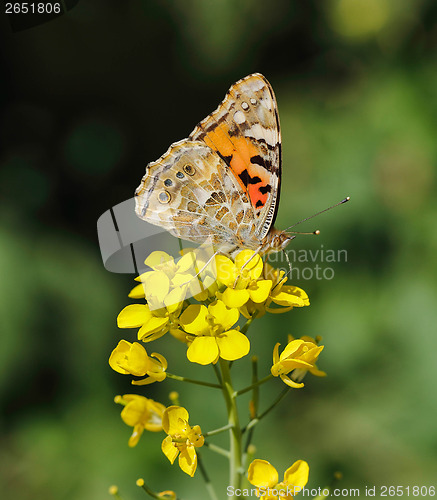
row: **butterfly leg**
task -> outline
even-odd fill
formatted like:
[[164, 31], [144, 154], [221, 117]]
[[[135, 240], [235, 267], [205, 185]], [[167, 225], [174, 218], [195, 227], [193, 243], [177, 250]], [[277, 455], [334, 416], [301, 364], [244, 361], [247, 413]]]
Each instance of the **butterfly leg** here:
[[[251, 261], [255, 256], [259, 254], [262, 249], [262, 247], [259, 247], [251, 256], [242, 266], [240, 269], [240, 271], [244, 271], [243, 270]], [[241, 274], [239, 274], [235, 280], [233, 287], [235, 288], [237, 284], [238, 280], [241, 276]]]
[[215, 256], [219, 254], [220, 252], [217, 250], [208, 260], [200, 270], [196, 272], [196, 274], [187, 281], [181, 284], [180, 286], [183, 286], [190, 283], [191, 281], [197, 277], [201, 276], [200, 275], [207, 267], [215, 257]]
[[274, 290], [277, 286], [286, 282], [288, 278], [292, 271], [292, 266], [287, 253], [285, 250], [282, 250], [282, 251], [285, 256], [286, 260], [288, 264], [289, 269], [282, 279], [280, 279], [278, 283], [272, 288], [272, 293]]

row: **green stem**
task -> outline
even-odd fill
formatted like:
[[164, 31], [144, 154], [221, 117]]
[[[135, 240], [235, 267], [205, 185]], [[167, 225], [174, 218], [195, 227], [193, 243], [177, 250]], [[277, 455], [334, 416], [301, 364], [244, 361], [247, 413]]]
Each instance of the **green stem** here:
[[218, 498], [204, 466], [200, 455], [198, 451], [197, 453], [197, 460], [200, 472], [205, 482], [205, 485], [211, 499], [212, 500], [218, 500]]
[[167, 372], [167, 374], [166, 372], [167, 378], [171, 378], [171, 379], [194, 384], [211, 387], [215, 388], [222, 389], [222, 386], [217, 384], [202, 381], [191, 379], [185, 377], [172, 374]]
[[242, 465], [242, 434], [238, 414], [238, 409], [236, 403], [236, 399], [232, 385], [228, 362], [220, 358], [220, 365], [222, 373], [223, 387], [223, 393], [226, 404], [228, 416], [228, 421], [231, 427], [230, 430], [230, 460], [229, 458], [230, 470], [229, 485], [234, 487], [234, 489], [240, 488], [241, 483]]
[[141, 484], [141, 488], [151, 497], [159, 500], [160, 496], [159, 498], [158, 494], [153, 491], [145, 484], [143, 480], [141, 480], [143, 484]]
[[251, 420], [246, 427], [242, 429], [242, 433], [244, 433], [252, 428], [263, 418], [272, 410], [273, 410], [278, 403], [283, 399], [290, 389], [291, 388], [287, 386], [287, 387], [283, 389], [283, 390], [274, 402], [261, 414], [257, 417]]
[[274, 377], [272, 376], [274, 375], [270, 374], [269, 375], [245, 388], [235, 392], [234, 395], [234, 396], [238, 396], [243, 394], [253, 389], [258, 386], [263, 384], [272, 378]]
[[204, 443], [204, 447], [205, 446], [211, 450], [229, 459], [230, 458], [230, 454], [229, 451], [222, 448], [221, 447], [209, 442], [205, 441]]
[[233, 426], [230, 424], [227, 425], [202, 434], [204, 437], [208, 437], [219, 434], [220, 433], [230, 429]]
[[214, 370], [215, 374], [220, 385], [221, 388], [223, 383], [220, 371], [217, 365], [215, 364], [212, 365], [212, 366]]
[[241, 330], [241, 333], [246, 334], [251, 324], [256, 317], [258, 313], [256, 310], [253, 315], [249, 318], [243, 326]]

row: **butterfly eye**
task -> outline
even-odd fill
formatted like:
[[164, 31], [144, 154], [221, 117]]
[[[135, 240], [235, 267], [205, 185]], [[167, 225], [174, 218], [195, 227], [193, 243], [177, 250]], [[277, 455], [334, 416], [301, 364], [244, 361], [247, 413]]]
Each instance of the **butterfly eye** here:
[[159, 193], [158, 198], [161, 203], [168, 203], [171, 199], [171, 195], [166, 191], [161, 191], [163, 192]]
[[185, 173], [191, 176], [194, 175], [195, 171], [194, 167], [192, 165], [188, 164], [184, 165], [183, 169]]

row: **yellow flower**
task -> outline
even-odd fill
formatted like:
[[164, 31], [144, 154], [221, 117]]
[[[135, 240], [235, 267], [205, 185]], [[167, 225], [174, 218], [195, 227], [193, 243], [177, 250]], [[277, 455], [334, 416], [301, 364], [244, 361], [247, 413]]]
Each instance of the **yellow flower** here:
[[144, 430], [155, 432], [160, 432], [163, 428], [162, 418], [165, 410], [165, 406], [159, 403], [145, 397], [133, 394], [127, 394], [122, 396], [116, 396], [114, 401], [125, 406], [121, 413], [121, 417], [126, 424], [134, 428], [128, 443], [130, 447], [136, 446]]
[[[295, 307], [302, 307], [310, 305], [308, 296], [305, 291], [295, 286], [289, 285], [285, 285], [287, 279], [284, 279], [285, 273], [283, 270], [276, 269], [266, 262], [263, 270], [264, 278], [272, 282], [271, 288], [265, 301], [261, 303], [256, 303], [251, 299], [239, 309], [245, 318], [251, 318], [255, 313], [257, 317], [261, 317], [267, 312], [277, 314], [288, 312]], [[270, 307], [272, 303], [282, 307]]]
[[179, 466], [185, 473], [193, 477], [197, 466], [197, 456], [195, 448], [203, 446], [204, 442], [200, 427], [198, 425], [191, 427], [188, 423], [189, 416], [188, 412], [185, 408], [178, 406], [170, 406], [164, 412], [162, 421], [163, 429], [169, 435], [162, 441], [162, 451], [172, 464], [179, 454]]
[[[176, 305], [180, 301], [193, 296], [198, 300], [207, 300], [209, 293], [208, 288], [215, 285], [215, 280], [207, 275], [203, 284], [200, 280], [198, 272], [205, 264], [198, 252], [193, 251], [185, 252], [183, 256], [176, 261], [169, 255], [165, 252], [160, 251], [156, 251], [151, 253], [144, 263], [153, 269], [140, 275], [136, 280], [142, 282], [144, 294], [151, 309], [151, 310], [160, 308], [164, 306], [170, 307], [172, 299]], [[141, 292], [135, 287], [130, 293], [138, 296]]]
[[217, 279], [227, 287], [223, 293], [216, 295], [229, 307], [241, 307], [250, 300], [257, 304], [263, 302], [268, 298], [272, 285], [272, 280], [260, 279], [263, 269], [263, 263], [261, 258], [251, 250], [244, 250], [236, 254], [235, 263], [227, 257], [218, 254], [215, 259]]
[[250, 483], [257, 487], [259, 496], [263, 500], [275, 500], [280, 499], [293, 500], [294, 496], [298, 494], [307, 483], [309, 474], [309, 467], [306, 461], [300, 460], [297, 461], [285, 471], [283, 481], [278, 482], [279, 478], [277, 470], [266, 460], [255, 459], [250, 465], [248, 471], [248, 479]]
[[[272, 376], [280, 376], [284, 383], [293, 388], [301, 388], [305, 384], [296, 382], [296, 380], [300, 382], [307, 371], [317, 376], [325, 376], [326, 374], [318, 369], [315, 364], [321, 351], [323, 350], [324, 346], [318, 346], [312, 341], [300, 339], [296, 339], [289, 342], [281, 354], [279, 356], [279, 342], [275, 345], [273, 353], [273, 365], [271, 369]], [[293, 371], [291, 378], [286, 375]]]
[[145, 379], [138, 381], [132, 381], [132, 385], [145, 385], [150, 384], [156, 381], [163, 381], [166, 377], [165, 371], [167, 367], [167, 361], [163, 356], [157, 353], [152, 353], [151, 357], [149, 357], [145, 348], [137, 342], [131, 343], [125, 340], [121, 340], [111, 354], [109, 361], [111, 368], [122, 374], [129, 374], [140, 377], [145, 375], [149, 375]]
[[[149, 342], [157, 339], [161, 337], [170, 330], [177, 329], [177, 318], [181, 311], [183, 302], [176, 303], [177, 309], [174, 303], [169, 306], [151, 311], [148, 304], [132, 304], [125, 307], [118, 316], [117, 323], [119, 328], [135, 328], [140, 327], [138, 334], [138, 340], [145, 342]], [[169, 302], [172, 302], [172, 296], [171, 294]]]
[[187, 339], [190, 345], [187, 351], [187, 357], [189, 361], [198, 363], [204, 365], [217, 362], [220, 357], [227, 360], [236, 360], [246, 355], [250, 349], [250, 344], [248, 338], [237, 329], [229, 329], [239, 320], [239, 311], [235, 308], [228, 308], [221, 300], [217, 300], [207, 307], [205, 305], [195, 304], [189, 305], [180, 318], [180, 322], [184, 330], [188, 334]]

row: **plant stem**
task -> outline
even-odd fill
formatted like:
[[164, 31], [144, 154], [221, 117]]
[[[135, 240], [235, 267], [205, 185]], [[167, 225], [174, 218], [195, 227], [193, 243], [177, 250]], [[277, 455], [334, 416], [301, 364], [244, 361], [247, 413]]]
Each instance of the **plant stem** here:
[[227, 424], [227, 425], [202, 434], [205, 437], [209, 437], [220, 433], [230, 429], [232, 426], [231, 424]]
[[205, 446], [211, 450], [229, 459], [230, 458], [230, 454], [229, 451], [222, 448], [221, 447], [209, 442], [205, 441], [204, 443], [204, 447]]
[[252, 428], [263, 418], [283, 399], [290, 389], [290, 387], [286, 386], [274, 402], [262, 413], [257, 417], [251, 420], [246, 427], [242, 429], [242, 433], [244, 433]]
[[205, 482], [205, 485], [211, 499], [212, 500], [218, 500], [216, 493], [207, 473], [202, 461], [200, 454], [197, 451], [197, 460], [200, 472]]
[[191, 379], [185, 377], [172, 374], [167, 372], [167, 378], [171, 378], [171, 379], [194, 384], [222, 389], [221, 385], [216, 384], [197, 380]]
[[230, 431], [230, 456], [229, 460], [230, 466], [230, 470], [229, 485], [234, 487], [234, 489], [240, 488], [241, 482], [242, 460], [242, 436], [238, 414], [238, 409], [236, 403], [236, 399], [232, 385], [228, 362], [224, 360], [220, 359], [220, 365], [222, 373], [223, 387], [223, 393], [226, 404], [228, 416], [228, 421], [231, 426]]
[[274, 375], [270, 374], [268, 375], [262, 379], [257, 381], [249, 386], [234, 393], [234, 396], [238, 396], [245, 393], [258, 386], [261, 385], [274, 377], [272, 376]]
[[259, 313], [256, 311], [246, 322], [243, 326], [241, 330], [241, 333], [246, 334], [251, 324], [257, 315]]

